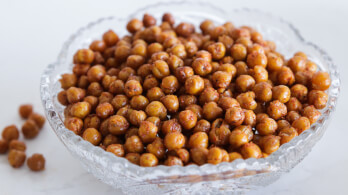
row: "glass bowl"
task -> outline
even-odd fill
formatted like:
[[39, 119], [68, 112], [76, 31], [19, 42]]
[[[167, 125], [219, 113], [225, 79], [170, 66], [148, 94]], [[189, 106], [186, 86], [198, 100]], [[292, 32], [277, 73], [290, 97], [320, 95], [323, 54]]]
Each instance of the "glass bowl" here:
[[[311, 150], [314, 145], [323, 135], [327, 127], [330, 117], [335, 109], [340, 90], [339, 72], [336, 66], [325, 52], [314, 44], [304, 40], [293, 25], [277, 17], [256, 10], [242, 9], [232, 10], [223, 7], [219, 7], [203, 2], [194, 2], [174, 1], [147, 6], [126, 17], [115, 16], [100, 19], [83, 27], [70, 37], [64, 45], [56, 62], [50, 64], [44, 72], [41, 79], [41, 96], [47, 118], [55, 133], [73, 155], [78, 158], [83, 166], [98, 179], [116, 188], [120, 188], [126, 193], [134, 194], [138, 192], [149, 193], [180, 193], [213, 194], [238, 193], [270, 184], [279, 178], [283, 173], [287, 172], [299, 163]], [[57, 100], [57, 93], [61, 90], [59, 79], [61, 74], [71, 72], [73, 66], [72, 59], [76, 50], [88, 47], [92, 40], [99, 39], [106, 30], [112, 29], [120, 35], [125, 35], [127, 21], [132, 18], [141, 18], [145, 12], [153, 14], [159, 21], [163, 13], [170, 12], [175, 16], [176, 22], [185, 21], [193, 23], [197, 26], [205, 19], [213, 20], [217, 24], [221, 24], [227, 21], [232, 21], [236, 26], [249, 25], [261, 32], [266, 40], [273, 40], [277, 45], [277, 50], [288, 58], [298, 51], [303, 51], [323, 70], [329, 72], [332, 80], [332, 84], [328, 91], [329, 97], [327, 107], [321, 111], [322, 115], [317, 123], [287, 144], [282, 145], [280, 149], [265, 159], [258, 159], [236, 160], [230, 163], [225, 162], [217, 165], [208, 164], [201, 166], [192, 165], [184, 167], [175, 166], [171, 167], [162, 166], [146, 168], [135, 165], [127, 161], [90, 144], [64, 127], [63, 107]]]

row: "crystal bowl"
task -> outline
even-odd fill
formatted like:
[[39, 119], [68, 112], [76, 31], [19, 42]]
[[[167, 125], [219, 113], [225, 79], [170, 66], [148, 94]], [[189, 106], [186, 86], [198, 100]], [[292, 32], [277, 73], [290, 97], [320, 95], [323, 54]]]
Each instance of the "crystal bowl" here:
[[[277, 17], [256, 10], [244, 9], [233, 10], [202, 2], [174, 1], [147, 6], [126, 17], [120, 16], [114, 16], [100, 19], [81, 28], [66, 41], [58, 57], [57, 61], [49, 65], [42, 75], [41, 82], [41, 96], [47, 118], [51, 126], [56, 134], [73, 156], [80, 160], [83, 167], [97, 178], [115, 188], [121, 188], [125, 193], [134, 194], [140, 191], [147, 194], [152, 193], [165, 193], [184, 194], [188, 193], [203, 194], [225, 194], [238, 193], [270, 184], [279, 178], [283, 173], [287, 172], [299, 163], [311, 150], [314, 145], [323, 135], [327, 128], [330, 117], [335, 109], [340, 90], [339, 72], [336, 66], [325, 52], [314, 44], [304, 40], [297, 29], [289, 23]], [[326, 108], [321, 110], [322, 115], [318, 121], [307, 130], [290, 142], [281, 146], [276, 152], [264, 159], [249, 159], [245, 160], [239, 159], [229, 163], [225, 162], [217, 165], [208, 164], [201, 166], [192, 165], [184, 167], [174, 166], [170, 167], [162, 166], [145, 168], [132, 164], [124, 158], [120, 158], [97, 147], [84, 140], [64, 127], [64, 120], [63, 107], [57, 100], [57, 94], [61, 89], [59, 81], [60, 75], [72, 71], [73, 64], [72, 59], [76, 50], [88, 47], [92, 40], [101, 38], [103, 32], [112, 29], [120, 35], [125, 35], [127, 21], [132, 18], [141, 18], [145, 12], [153, 14], [159, 21], [163, 13], [170, 12], [175, 16], [176, 22], [185, 21], [190, 22], [197, 26], [205, 19], [213, 20], [217, 24], [221, 24], [227, 21], [232, 21], [236, 26], [249, 25], [261, 32], [266, 40], [273, 40], [277, 45], [277, 50], [288, 58], [298, 51], [302, 51], [308, 54], [309, 58], [317, 64], [321, 70], [328, 71], [332, 80], [332, 84], [328, 91], [329, 99]]]

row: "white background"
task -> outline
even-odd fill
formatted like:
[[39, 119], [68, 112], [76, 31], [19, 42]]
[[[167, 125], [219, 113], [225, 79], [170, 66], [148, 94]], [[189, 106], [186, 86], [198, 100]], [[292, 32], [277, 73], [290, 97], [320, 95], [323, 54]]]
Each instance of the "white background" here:
[[[157, 2], [153, 0], [141, 1], [127, 1], [105, 0], [98, 1], [88, 0], [59, 0], [54, 1], [40, 0], [31, 1], [7, 0], [0, 0], [0, 129], [7, 125], [14, 123], [20, 126], [23, 122], [18, 118], [17, 109], [19, 104], [27, 102], [33, 103], [37, 111], [43, 113], [39, 92], [39, 86], [40, 76], [46, 66], [55, 60], [64, 41], [80, 27], [85, 25], [89, 22], [105, 16], [129, 14], [146, 3], [151, 4]], [[348, 40], [348, 3], [344, 0], [333, 0], [327, 1], [309, 0], [273, 1], [245, 0], [231, 1], [214, 0], [213, 3], [232, 8], [246, 7], [259, 9], [280, 16], [293, 23], [300, 31], [304, 38], [317, 44], [323, 48], [331, 55], [335, 62], [339, 66], [342, 80], [342, 90], [338, 108], [325, 135], [306, 158], [296, 167], [276, 182], [250, 194], [348, 194], [348, 178], [348, 160], [347, 143], [348, 131], [346, 127], [347, 119], [347, 79], [348, 69], [347, 62], [348, 52], [347, 48]], [[47, 163], [46, 170], [40, 173], [31, 173], [25, 165], [16, 171], [8, 165], [6, 156], [0, 156], [0, 194], [117, 194], [121, 193], [100, 182], [83, 170], [78, 161], [72, 157], [60, 142], [47, 124], [40, 135], [34, 141], [27, 141], [27, 155], [37, 152], [42, 153], [46, 156]]]

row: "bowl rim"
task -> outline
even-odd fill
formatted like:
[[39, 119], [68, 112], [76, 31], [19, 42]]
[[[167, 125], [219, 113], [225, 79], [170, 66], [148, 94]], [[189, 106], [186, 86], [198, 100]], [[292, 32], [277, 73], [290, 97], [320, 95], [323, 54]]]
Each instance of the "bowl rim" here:
[[[50, 79], [50, 75], [55, 69], [56, 65], [59, 65], [61, 61], [67, 54], [66, 52], [72, 43], [80, 34], [104, 21], [111, 20], [127, 20], [140, 12], [143, 13], [147, 8], [157, 6], [166, 6], [179, 3], [188, 5], [197, 4], [198, 2], [175, 1], [161, 2], [154, 4], [150, 4], [144, 7], [138, 9], [127, 17], [121, 17], [113, 16], [101, 18], [82, 27], [76, 32], [72, 34], [64, 44], [55, 62], [49, 65], [45, 70], [41, 77], [40, 88], [42, 102], [45, 109], [46, 116], [52, 128], [61, 140], [56, 128], [63, 128], [73, 141], [78, 141], [78, 144], [82, 144], [84, 148], [98, 156], [102, 159], [106, 159], [123, 164], [125, 168], [130, 167], [132, 173], [134, 169], [136, 174], [144, 174], [151, 173], [156, 170], [160, 170], [167, 173], [175, 172], [179, 170], [181, 174], [192, 175], [192, 169], [195, 169], [203, 173], [212, 173], [206, 170], [218, 171], [225, 170], [227, 166], [233, 170], [237, 170], [244, 167], [252, 167], [253, 163], [262, 164], [266, 167], [273, 167], [284, 155], [285, 151], [295, 147], [315, 135], [320, 127], [317, 125], [313, 124], [309, 130], [307, 130], [286, 144], [282, 145], [278, 150], [266, 158], [254, 159], [256, 158], [242, 159], [238, 159], [232, 162], [224, 162], [217, 165], [205, 164], [201, 166], [196, 165], [182, 166], [184, 167], [174, 166], [168, 166], [160, 165], [156, 167], [142, 167], [131, 163], [123, 157], [118, 157], [99, 148], [82, 139], [64, 127], [63, 121], [58, 121], [58, 124], [52, 119], [58, 116], [58, 112], [53, 109], [49, 110], [49, 104], [53, 102], [49, 99], [53, 96], [49, 91], [48, 86], [51, 81]], [[328, 64], [330, 69], [331, 84], [329, 92], [336, 90], [335, 94], [328, 93], [329, 97], [328, 105], [330, 104], [330, 108], [326, 114], [322, 114], [319, 120], [324, 120], [324, 123], [328, 122], [335, 110], [340, 92], [340, 75], [337, 67], [329, 55], [322, 49], [312, 42], [306, 41], [294, 25], [278, 16], [274, 16], [273, 14], [255, 9], [242, 8], [228, 10], [234, 12], [253, 12], [270, 17], [273, 19], [278, 20], [282, 23], [287, 25], [297, 37], [298, 41], [318, 51]], [[209, 6], [222, 12], [226, 12], [224, 9], [204, 1], [199, 1], [200, 6]]]

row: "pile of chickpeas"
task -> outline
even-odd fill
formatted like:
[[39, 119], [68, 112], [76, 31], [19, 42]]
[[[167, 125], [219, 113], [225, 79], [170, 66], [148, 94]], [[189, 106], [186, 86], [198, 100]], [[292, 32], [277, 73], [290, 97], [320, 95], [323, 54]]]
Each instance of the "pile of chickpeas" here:
[[[26, 145], [23, 141], [19, 141], [20, 133], [16, 125], [9, 125], [3, 129], [2, 134], [2, 139], [0, 139], [0, 154], [6, 154], [8, 151], [8, 161], [10, 165], [14, 168], [18, 168], [22, 167], [26, 159], [26, 155], [25, 153], [26, 149]], [[39, 132], [43, 127], [46, 121], [45, 117], [37, 113], [33, 112], [33, 106], [29, 104], [25, 104], [20, 106], [19, 110], [19, 114], [21, 118], [26, 120], [21, 129], [23, 134], [24, 138], [28, 139], [32, 139], [36, 137], [39, 133]], [[27, 165], [31, 171], [40, 171], [44, 170], [45, 166], [45, 157], [41, 154], [36, 153], [27, 159]]]
[[321, 114], [319, 110], [325, 108], [329, 96], [324, 92], [329, 88], [331, 82], [328, 73], [317, 70], [317, 65], [302, 52], [295, 53], [293, 57], [287, 60], [277, 52], [275, 42], [264, 40], [259, 32], [249, 26], [235, 27], [230, 21], [218, 26], [209, 20], [203, 21], [200, 26], [201, 33], [197, 32], [193, 24], [182, 22], [176, 26], [174, 17], [167, 12], [162, 18], [162, 22], [158, 27], [155, 17], [145, 13], [142, 20], [132, 19], [126, 27], [130, 34], [121, 38], [112, 30], [105, 32], [100, 40], [93, 41], [87, 49], [79, 49], [74, 56], [73, 74], [63, 74], [60, 81], [63, 89], [58, 95], [59, 102], [65, 106], [65, 126], [88, 142], [120, 157], [124, 157], [134, 164], [146, 167], [161, 165], [202, 165], [206, 163], [217, 164], [223, 162], [230, 162], [236, 159], [264, 158], [277, 150], [283, 144], [287, 143], [307, 129], [318, 120]]

